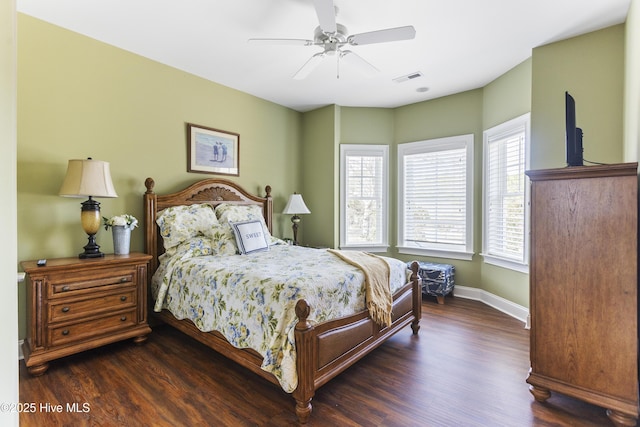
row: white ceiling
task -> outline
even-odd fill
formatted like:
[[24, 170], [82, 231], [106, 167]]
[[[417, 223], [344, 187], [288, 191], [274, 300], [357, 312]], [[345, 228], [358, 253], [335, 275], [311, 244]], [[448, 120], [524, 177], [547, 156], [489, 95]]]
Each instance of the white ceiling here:
[[[218, 83], [300, 111], [306, 111], [330, 104], [371, 107], [396, 107], [482, 87], [529, 57], [534, 47], [624, 22], [632, 0], [334, 0], [338, 10], [337, 21], [346, 26], [351, 34], [408, 25], [416, 27], [416, 37], [412, 40], [357, 46], [349, 48], [381, 70], [375, 77], [364, 77], [360, 71], [342, 63], [337, 79], [335, 57], [328, 58], [304, 80], [295, 80], [290, 77], [314, 54], [322, 50], [315, 46], [257, 45], [246, 42], [250, 38], [288, 38], [311, 39], [319, 21], [311, 0], [16, 0], [18, 11]], [[419, 71], [424, 76], [397, 84], [392, 79]], [[415, 91], [421, 87], [430, 88], [427, 92]]]

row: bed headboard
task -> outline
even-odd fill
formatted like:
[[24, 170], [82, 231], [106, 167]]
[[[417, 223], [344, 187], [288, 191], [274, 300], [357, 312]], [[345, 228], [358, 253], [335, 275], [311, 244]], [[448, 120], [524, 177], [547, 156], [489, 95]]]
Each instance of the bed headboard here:
[[224, 179], [207, 179], [196, 182], [180, 191], [164, 195], [157, 195], [154, 191], [155, 182], [151, 177], [145, 180], [146, 191], [144, 195], [144, 215], [145, 253], [152, 255], [149, 267], [149, 279], [158, 267], [158, 257], [165, 251], [156, 221], [159, 212], [171, 206], [198, 204], [207, 203], [214, 207], [222, 203], [241, 204], [255, 204], [261, 206], [267, 227], [272, 233], [272, 221], [273, 209], [270, 185], [265, 187], [265, 197], [252, 195], [235, 183]]

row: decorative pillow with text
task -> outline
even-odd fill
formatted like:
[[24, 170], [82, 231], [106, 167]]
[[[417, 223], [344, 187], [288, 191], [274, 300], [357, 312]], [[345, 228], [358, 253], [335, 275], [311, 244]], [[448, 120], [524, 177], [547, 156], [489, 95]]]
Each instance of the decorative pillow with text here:
[[236, 238], [238, 249], [241, 254], [247, 254], [259, 251], [264, 251], [269, 249], [269, 241], [266, 235], [261, 220], [248, 220], [250, 221], [234, 222], [229, 222], [232, 228]]

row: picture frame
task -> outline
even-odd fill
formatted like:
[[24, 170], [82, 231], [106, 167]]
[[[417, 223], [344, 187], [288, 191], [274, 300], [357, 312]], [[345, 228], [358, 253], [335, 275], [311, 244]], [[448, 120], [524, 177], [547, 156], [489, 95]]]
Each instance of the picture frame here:
[[240, 135], [236, 133], [189, 123], [187, 123], [187, 172], [239, 176], [239, 155]]

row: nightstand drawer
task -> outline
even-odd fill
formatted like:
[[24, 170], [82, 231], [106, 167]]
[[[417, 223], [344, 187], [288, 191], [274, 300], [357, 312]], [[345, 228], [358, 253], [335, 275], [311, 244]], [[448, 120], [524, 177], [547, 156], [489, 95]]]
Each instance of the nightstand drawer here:
[[53, 346], [60, 345], [84, 339], [88, 337], [94, 338], [100, 335], [134, 326], [137, 322], [135, 309], [84, 322], [62, 326], [49, 328], [49, 343]]
[[147, 321], [147, 294], [148, 266], [151, 256], [143, 253], [133, 253], [126, 255], [107, 254], [102, 257], [82, 259], [75, 257], [48, 259], [45, 266], [34, 260], [20, 263], [24, 269], [27, 306], [27, 334], [22, 345], [25, 363], [30, 374], [41, 375], [48, 371], [49, 361], [114, 342], [132, 338], [136, 345], [144, 342], [151, 331]]
[[118, 310], [136, 306], [136, 287], [131, 287], [124, 289], [116, 293], [104, 293], [90, 298], [71, 300], [57, 300], [49, 305], [48, 316], [50, 322], [72, 320], [70, 319], [80, 318], [106, 311], [111, 312]]
[[57, 277], [54, 275], [49, 276], [51, 297], [68, 296], [83, 293], [94, 290], [97, 288], [104, 288], [104, 290], [125, 286], [129, 286], [135, 283], [136, 273], [135, 269], [121, 269], [118, 271], [108, 270], [107, 269], [100, 271], [94, 271], [82, 278], [79, 274], [72, 277], [65, 276]]

